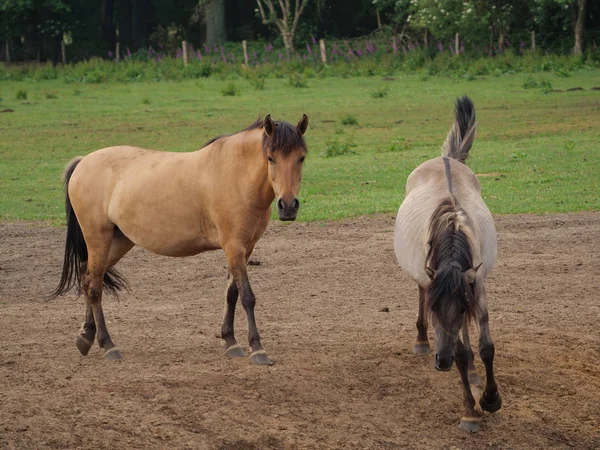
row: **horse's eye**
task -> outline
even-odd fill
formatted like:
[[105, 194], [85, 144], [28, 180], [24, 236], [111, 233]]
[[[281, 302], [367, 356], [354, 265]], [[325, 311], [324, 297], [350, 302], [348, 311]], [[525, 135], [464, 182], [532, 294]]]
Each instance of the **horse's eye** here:
[[305, 160], [305, 156], [303, 156], [299, 159], [299, 163], [300, 163], [302, 164]]
[[270, 164], [274, 164], [275, 163], [274, 159], [270, 156], [269, 155], [268, 160]]

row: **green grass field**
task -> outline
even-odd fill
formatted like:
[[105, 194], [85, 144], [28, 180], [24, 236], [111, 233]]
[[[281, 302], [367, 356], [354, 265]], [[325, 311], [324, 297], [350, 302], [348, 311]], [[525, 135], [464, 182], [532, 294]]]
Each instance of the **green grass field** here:
[[[402, 201], [406, 177], [419, 163], [439, 155], [439, 149], [453, 121], [453, 102], [458, 95], [468, 94], [477, 106], [478, 134], [468, 164], [481, 178], [485, 200], [493, 213], [534, 213], [600, 210], [600, 90], [590, 89], [600, 86], [599, 70], [583, 70], [566, 77], [548, 73], [532, 75], [536, 81], [547, 80], [557, 92], [543, 93], [540, 88], [526, 89], [522, 86], [532, 76], [517, 74], [473, 80], [400, 75], [386, 82], [379, 77], [307, 79], [308, 88], [291, 88], [287, 79], [266, 78], [264, 90], [255, 90], [245, 78], [233, 80], [240, 95], [224, 96], [221, 92], [229, 82], [214, 77], [197, 81], [146, 83], [67, 84], [62, 81], [0, 82], [0, 111], [15, 110], [0, 113], [0, 220], [50, 220], [56, 224], [64, 221], [61, 173], [66, 163], [75, 155], [84, 155], [102, 147], [125, 144], [170, 151], [194, 151], [215, 135], [239, 131], [261, 114], [296, 123], [304, 112], [311, 118], [306, 138], [310, 149], [303, 180], [299, 220], [328, 220], [380, 212], [395, 212]], [[327, 152], [351, 152], [330, 158], [323, 155]], [[569, 92], [565, 91], [578, 86], [585, 90]]]

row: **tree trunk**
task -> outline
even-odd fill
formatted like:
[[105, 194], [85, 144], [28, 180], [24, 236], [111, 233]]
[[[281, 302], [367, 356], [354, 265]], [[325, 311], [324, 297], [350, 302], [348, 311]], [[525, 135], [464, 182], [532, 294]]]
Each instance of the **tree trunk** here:
[[574, 55], [582, 55], [583, 51], [583, 33], [585, 25], [585, 16], [586, 0], [578, 0], [578, 8], [577, 17], [574, 28], [575, 41], [574, 50]]
[[293, 43], [294, 39], [293, 35], [289, 32], [285, 31], [282, 31], [282, 36], [284, 44], [285, 47], [288, 52], [291, 53], [294, 51]]
[[224, 42], [226, 39], [225, 16], [225, 0], [209, 0], [206, 4], [205, 8], [206, 40], [207, 44], [211, 45]]

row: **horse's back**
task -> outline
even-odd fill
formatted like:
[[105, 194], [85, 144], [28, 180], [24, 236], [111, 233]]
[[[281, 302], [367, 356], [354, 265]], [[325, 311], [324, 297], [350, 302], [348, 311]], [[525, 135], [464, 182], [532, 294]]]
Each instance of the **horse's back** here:
[[[426, 161], [416, 168], [407, 179], [406, 188], [406, 196], [397, 214], [394, 238], [396, 256], [400, 265], [410, 277], [422, 287], [426, 287], [430, 283], [425, 271], [425, 264], [429, 231], [429, 225], [432, 215], [443, 199], [451, 197], [444, 159], [440, 157]], [[490, 271], [494, 263], [496, 254], [496, 237], [494, 224], [490, 213], [481, 196], [481, 189], [478, 179], [471, 169], [456, 160], [449, 159], [453, 195], [464, 212], [473, 231], [475, 256], [483, 258], [485, 274]]]

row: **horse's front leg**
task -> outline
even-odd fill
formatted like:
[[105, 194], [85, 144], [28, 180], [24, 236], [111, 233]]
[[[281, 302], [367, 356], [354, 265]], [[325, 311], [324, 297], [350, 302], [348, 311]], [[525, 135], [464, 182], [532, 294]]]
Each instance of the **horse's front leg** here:
[[[257, 329], [254, 313], [256, 300], [248, 279], [246, 257], [248, 250], [242, 246], [228, 246], [225, 250], [229, 266], [229, 271], [231, 275], [239, 293], [241, 301], [247, 316], [249, 345], [252, 351], [250, 359], [253, 364], [268, 365], [272, 364], [260, 341], [260, 336]], [[231, 319], [233, 322], [233, 315]]]
[[464, 392], [463, 401], [465, 409], [465, 414], [461, 419], [460, 428], [469, 432], [477, 432], [480, 428], [480, 415], [475, 409], [475, 401], [470, 387], [468, 370], [470, 357], [469, 352], [460, 339], [457, 339], [455, 346], [455, 356], [456, 364], [460, 374]]
[[234, 334], [234, 324], [235, 310], [239, 295], [239, 290], [232, 276], [229, 273], [227, 283], [225, 313], [221, 331], [221, 336], [225, 341], [226, 349], [225, 354], [229, 357], [245, 357], [246, 353], [240, 345], [238, 344]]
[[498, 411], [501, 408], [502, 400], [495, 381], [493, 367], [493, 363], [495, 352], [495, 347], [490, 335], [489, 326], [489, 318], [485, 293], [482, 289], [480, 301], [480, 312], [479, 323], [480, 329], [479, 348], [480, 356], [485, 366], [486, 376], [486, 386], [479, 403], [482, 409], [491, 413]]

